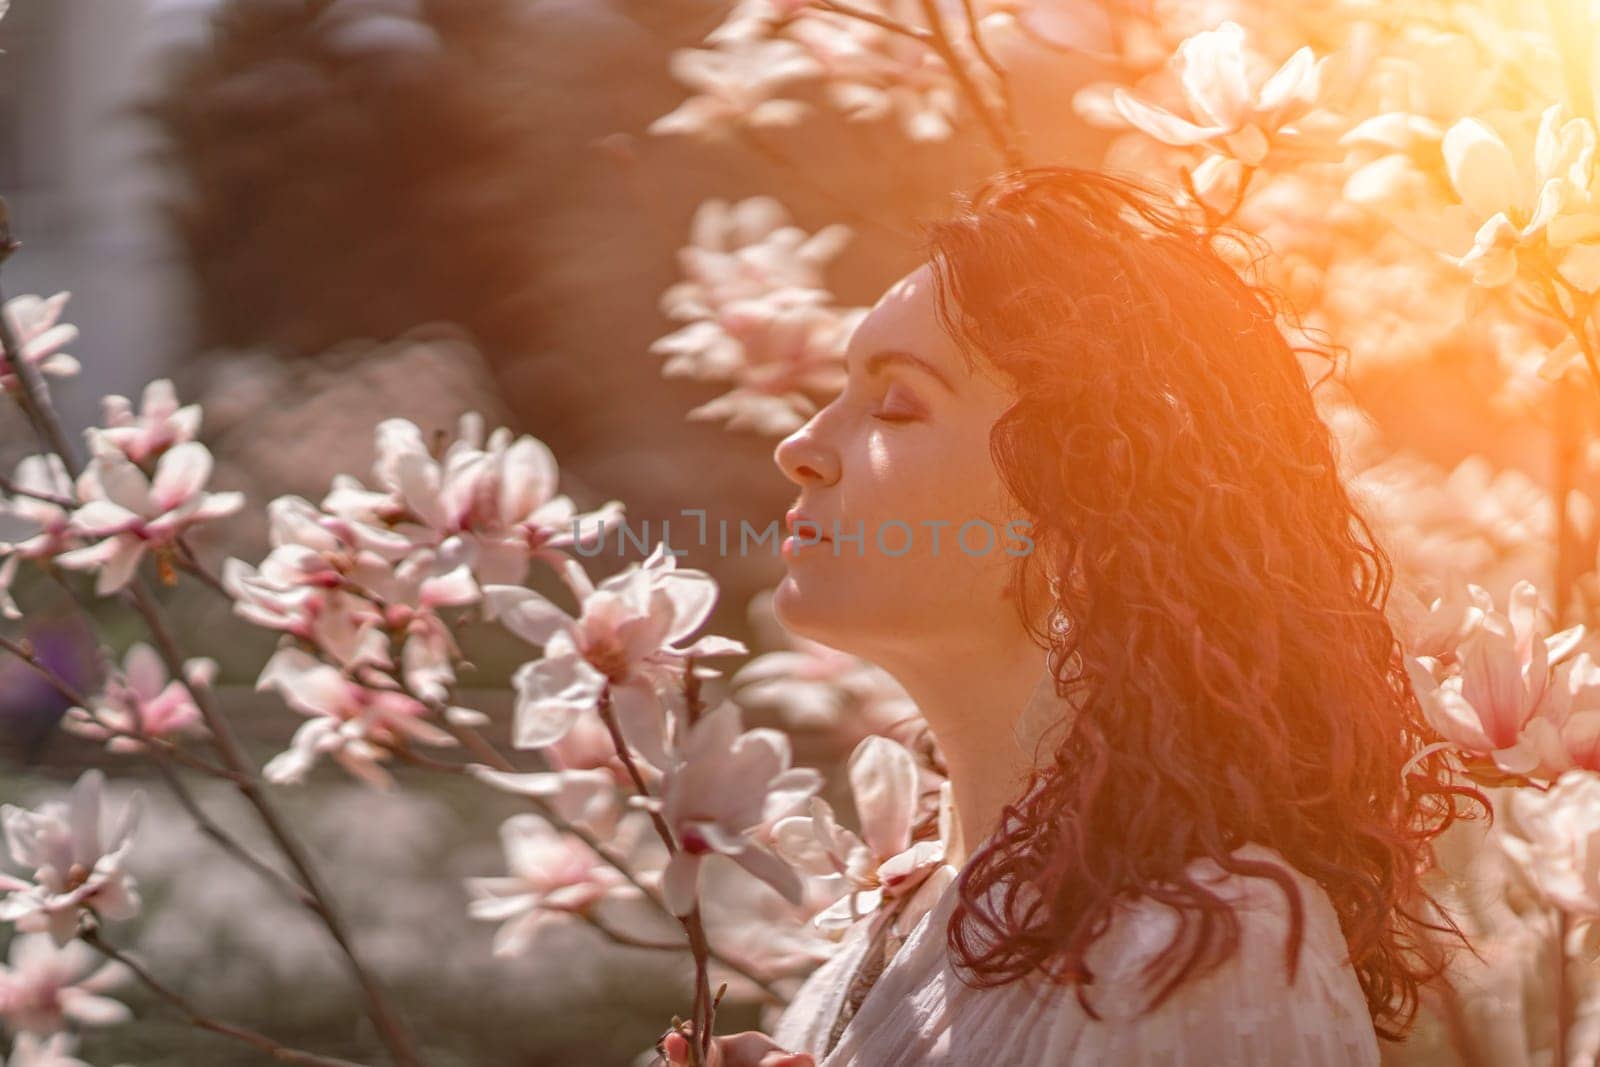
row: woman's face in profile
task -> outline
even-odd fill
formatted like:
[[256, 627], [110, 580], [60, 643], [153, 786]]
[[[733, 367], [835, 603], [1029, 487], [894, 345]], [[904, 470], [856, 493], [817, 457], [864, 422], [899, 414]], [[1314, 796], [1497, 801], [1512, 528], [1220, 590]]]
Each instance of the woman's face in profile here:
[[957, 639], [1016, 615], [1004, 592], [1010, 568], [1030, 547], [1027, 526], [1004, 488], [990, 455], [989, 430], [1014, 397], [986, 368], [968, 372], [957, 345], [937, 321], [933, 271], [925, 264], [892, 286], [859, 325], [846, 348], [847, 384], [841, 394], [777, 446], [774, 460], [799, 491], [782, 552], [787, 573], [775, 590], [773, 607], [779, 621], [794, 633], [867, 658], [944, 638]]

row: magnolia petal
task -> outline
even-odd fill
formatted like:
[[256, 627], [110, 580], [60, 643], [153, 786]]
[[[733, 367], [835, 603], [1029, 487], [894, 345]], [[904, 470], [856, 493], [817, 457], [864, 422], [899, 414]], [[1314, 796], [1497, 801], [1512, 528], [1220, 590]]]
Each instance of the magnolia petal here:
[[848, 773], [860, 823], [862, 836], [878, 857], [893, 856], [908, 847], [915, 818], [918, 795], [918, 773], [914, 758], [905, 747], [886, 737], [875, 735], [864, 739], [853, 752], [848, 765]]
[[803, 894], [803, 885], [799, 877], [791, 867], [776, 855], [758, 846], [750, 845], [730, 857], [747, 871], [776, 890], [791, 904], [800, 905]]

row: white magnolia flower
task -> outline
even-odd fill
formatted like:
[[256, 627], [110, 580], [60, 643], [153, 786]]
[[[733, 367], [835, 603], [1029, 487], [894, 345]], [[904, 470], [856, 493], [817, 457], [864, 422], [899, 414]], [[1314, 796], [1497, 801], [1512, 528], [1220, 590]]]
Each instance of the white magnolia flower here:
[[120, 670], [114, 668], [103, 689], [90, 708], [69, 707], [61, 724], [65, 730], [95, 740], [108, 739], [107, 748], [113, 751], [139, 751], [144, 743], [121, 732], [141, 732], [156, 738], [202, 735], [207, 731], [190, 687], [209, 687], [217, 673], [218, 663], [209, 657], [191, 658], [184, 663], [184, 680], [169, 680], [164, 662], [153, 647], [138, 641], [129, 647]]
[[1600, 776], [1580, 769], [1562, 774], [1548, 790], [1512, 789], [1506, 795], [1507, 812], [1515, 831], [1496, 835], [1500, 845], [1521, 867], [1549, 902], [1573, 915], [1588, 919], [1600, 918]]
[[714, 579], [703, 571], [676, 568], [676, 559], [658, 544], [646, 560], [593, 586], [578, 562], [567, 560], [565, 578], [580, 600], [576, 619], [538, 593], [516, 586], [487, 586], [484, 591], [488, 613], [516, 635], [544, 649], [543, 658], [520, 666], [513, 678], [517, 693], [513, 742], [519, 748], [538, 748], [562, 739], [583, 712], [597, 707], [604, 693], [628, 743], [654, 764], [664, 760], [664, 705], [657, 686], [681, 679], [685, 659], [744, 653], [743, 643], [709, 635], [680, 646], [708, 617], [718, 593]]
[[415, 742], [435, 746], [457, 745], [455, 737], [427, 719], [428, 709], [424, 704], [395, 688], [392, 679], [376, 678], [374, 684], [359, 682], [298, 648], [286, 647], [275, 653], [258, 678], [256, 689], [276, 688], [292, 709], [310, 717], [295, 733], [289, 749], [270, 760], [262, 772], [269, 781], [298, 784], [322, 755], [329, 755], [354, 776], [383, 790], [393, 786], [393, 779], [380, 764], [389, 759], [391, 749]]
[[[14, 619], [22, 615], [9, 591], [22, 560], [50, 560], [81, 542], [71, 527], [69, 506], [76, 500], [73, 482], [59, 456], [49, 453], [25, 457], [17, 466], [13, 480], [21, 491], [8, 499], [0, 499], [0, 518], [13, 520], [21, 525], [22, 533], [17, 540], [0, 542], [0, 604], [0, 615]], [[39, 494], [66, 502], [67, 506], [29, 494]]]
[[109, 451], [96, 455], [77, 480], [77, 497], [83, 502], [72, 514], [71, 529], [85, 538], [99, 538], [95, 543], [60, 555], [56, 562], [64, 568], [97, 571], [96, 595], [107, 596], [127, 586], [146, 551], [161, 548], [187, 533], [192, 527], [236, 512], [245, 504], [242, 492], [209, 493], [204, 490], [214, 465], [210, 451], [196, 441], [175, 446], [161, 456], [151, 478], [121, 452]]
[[[61, 313], [71, 293], [62, 291], [47, 299], [32, 295], [21, 295], [6, 301], [2, 309], [17, 340], [23, 358], [43, 374], [59, 377], [75, 376], [80, 369], [80, 362], [62, 350], [77, 339], [79, 331], [74, 325], [58, 322]], [[0, 386], [8, 390], [19, 388], [21, 382], [10, 368], [5, 355], [0, 353]]]
[[511, 874], [506, 877], [467, 878], [466, 885], [473, 898], [468, 908], [472, 918], [503, 923], [494, 940], [494, 953], [501, 956], [516, 955], [526, 949], [540, 926], [563, 915], [583, 913], [607, 895], [628, 893], [630, 889], [622, 875], [575, 835], [561, 833], [535, 814], [513, 815], [502, 824], [500, 833]]
[[44, 1035], [57, 1032], [69, 1025], [104, 1026], [127, 1022], [133, 1015], [124, 1003], [102, 994], [126, 982], [132, 975], [130, 968], [119, 962], [105, 960], [99, 952], [79, 940], [58, 946], [48, 934], [16, 934], [9, 947], [8, 964], [0, 967], [0, 1015], [12, 1031]]
[[808, 875], [841, 875], [847, 892], [839, 901], [816, 917], [816, 924], [826, 929], [841, 929], [892, 901], [915, 896], [896, 924], [907, 930], [925, 908], [948, 880], [944, 856], [949, 833], [948, 815], [942, 822], [940, 840], [912, 841], [920, 799], [920, 775], [912, 754], [893, 740], [877, 736], [864, 739], [851, 756], [848, 773], [861, 830], [860, 836], [838, 825], [831, 807], [818, 797], [811, 800], [811, 815], [787, 818], [777, 824], [773, 834], [778, 852]]
[[112, 394], [102, 398], [102, 427], [87, 431], [93, 452], [97, 453], [109, 448], [117, 449], [135, 463], [140, 464], [174, 446], [195, 440], [201, 427], [202, 409], [198, 404], [179, 406], [172, 380], [163, 378], [148, 383], [142, 392], [140, 409], [136, 414], [128, 397]]
[[777, 813], [792, 810], [799, 800], [820, 788], [820, 775], [810, 768], [791, 768], [788, 737], [770, 728], [742, 731], [738, 707], [727, 702], [702, 717], [689, 731], [675, 754], [677, 760], [664, 772], [658, 796], [642, 803], [660, 812], [678, 844], [664, 872], [662, 886], [666, 903], [675, 915], [687, 915], [696, 908], [702, 859], [716, 852], [729, 857], [754, 876], [770, 885], [795, 905], [801, 901], [802, 882], [787, 863], [755, 841], [755, 833]]
[[1480, 224], [1471, 249], [1453, 259], [1481, 287], [1497, 287], [1515, 278], [1519, 250], [1544, 237], [1558, 247], [1600, 234], [1600, 215], [1584, 211], [1562, 219], [1561, 212], [1587, 200], [1596, 136], [1593, 126], [1584, 118], [1566, 118], [1561, 104], [1553, 104], [1542, 113], [1531, 155], [1513, 152], [1495, 129], [1477, 118], [1464, 118], [1450, 127], [1440, 144], [1450, 181], [1465, 208]]
[[133, 917], [141, 905], [133, 878], [123, 869], [142, 804], [142, 794], [135, 793], [106, 832], [102, 830], [103, 773], [92, 769], [81, 776], [65, 802], [51, 800], [34, 812], [10, 804], [0, 807], [8, 850], [14, 863], [32, 872], [28, 878], [0, 874], [0, 887], [9, 894], [0, 904], [0, 920], [16, 922], [17, 929], [28, 932], [48, 931], [59, 945], [74, 937], [79, 915], [90, 907], [103, 919], [115, 921]]
[[1228, 20], [1215, 29], [1197, 34], [1180, 44], [1174, 61], [1192, 120], [1145, 101], [1120, 88], [1112, 93], [1112, 103], [1118, 113], [1129, 123], [1159, 141], [1174, 146], [1204, 145], [1252, 167], [1264, 162], [1275, 141], [1292, 145], [1298, 138], [1292, 125], [1318, 105], [1322, 60], [1316, 60], [1310, 46], [1300, 48], [1257, 87], [1252, 88], [1243, 27]]

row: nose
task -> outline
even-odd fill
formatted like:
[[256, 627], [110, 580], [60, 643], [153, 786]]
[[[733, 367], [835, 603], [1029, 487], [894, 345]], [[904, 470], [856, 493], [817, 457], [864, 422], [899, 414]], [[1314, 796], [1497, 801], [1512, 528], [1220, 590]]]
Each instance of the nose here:
[[774, 451], [774, 461], [787, 478], [802, 488], [831, 485], [839, 479], [839, 461], [837, 452], [821, 438], [818, 432], [818, 418], [814, 415], [810, 420], [779, 442]]

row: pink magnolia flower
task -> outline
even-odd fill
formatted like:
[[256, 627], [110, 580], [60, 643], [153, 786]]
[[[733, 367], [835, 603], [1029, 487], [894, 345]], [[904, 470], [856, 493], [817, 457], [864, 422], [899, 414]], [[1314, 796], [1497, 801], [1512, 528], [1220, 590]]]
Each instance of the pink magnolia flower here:
[[[785, 32], [800, 42], [819, 66], [828, 100], [851, 121], [895, 120], [904, 135], [913, 142], [946, 141], [953, 132], [959, 94], [947, 64], [936, 51], [910, 37], [866, 21], [824, 13], [814, 13], [793, 23]], [[964, 32], [959, 18], [946, 17], [947, 31]], [[906, 21], [916, 24], [922, 20], [914, 16]]]
[[8, 850], [14, 863], [33, 872], [28, 879], [0, 874], [0, 889], [9, 893], [0, 904], [0, 921], [14, 921], [18, 929], [27, 932], [48, 931], [59, 945], [74, 937], [80, 913], [91, 906], [102, 919], [113, 921], [129, 918], [138, 913], [140, 902], [134, 880], [123, 868], [142, 806], [142, 794], [135, 792], [108, 830], [102, 833], [102, 798], [104, 775], [96, 769], [81, 775], [66, 802], [50, 801], [33, 812], [10, 804], [0, 807]]
[[71, 529], [82, 537], [99, 539], [96, 543], [61, 554], [56, 562], [64, 568], [97, 571], [96, 594], [102, 596], [113, 594], [128, 584], [147, 549], [166, 547], [193, 527], [238, 511], [245, 504], [242, 492], [207, 493], [204, 488], [214, 466], [210, 451], [196, 441], [175, 446], [160, 457], [152, 479], [119, 451], [98, 453], [77, 480], [77, 496], [83, 503], [72, 513]]
[[690, 244], [678, 253], [685, 280], [666, 289], [661, 302], [664, 314], [688, 324], [652, 343], [651, 352], [665, 356], [663, 375], [735, 383], [735, 389], [691, 411], [690, 419], [724, 419], [731, 428], [752, 428], [765, 433], [788, 432], [816, 408], [809, 394], [831, 394], [843, 387], [843, 347], [866, 310], [835, 308], [823, 284], [822, 270], [850, 237], [848, 228], [835, 224], [810, 235], [792, 224], [781, 203], [769, 197], [752, 197], [734, 204], [714, 198], [703, 203], [695, 215]]
[[731, 39], [715, 49], [679, 49], [668, 61], [672, 75], [694, 93], [673, 111], [652, 121], [648, 131], [654, 135], [681, 134], [704, 139], [724, 139], [742, 127], [783, 127], [796, 125], [809, 110], [802, 102], [781, 96], [793, 83], [816, 74], [817, 66], [804, 50], [791, 41], [762, 38]]
[[839, 651], [801, 637], [787, 636], [791, 649], [765, 653], [750, 660], [729, 679], [742, 705], [775, 706], [789, 727], [850, 732], [860, 736], [887, 732], [904, 723], [921, 720], [914, 704], [890, 674], [855, 655]]
[[[503, 772], [478, 764], [468, 770], [491, 787], [518, 794], [546, 799], [562, 818], [609, 838], [623, 815], [620, 791], [633, 789], [631, 778], [618, 756], [613, 739], [596, 711], [592, 709], [580, 713], [569, 732], [540, 751], [553, 770], [527, 773]], [[638, 768], [649, 784], [659, 776], [654, 768], [647, 764]]]
[[25, 457], [18, 465], [13, 480], [19, 488], [26, 491], [0, 501], [0, 518], [9, 518], [21, 524], [24, 534], [19, 540], [0, 541], [0, 555], [5, 557], [0, 566], [0, 615], [14, 619], [22, 615], [9, 591], [22, 561], [51, 559], [80, 543], [70, 524], [71, 514], [65, 506], [28, 494], [35, 493], [70, 502], [75, 501], [73, 482], [59, 456], [50, 453]]
[[1414, 655], [1438, 658], [1454, 654], [1460, 642], [1482, 622], [1485, 616], [1494, 610], [1493, 601], [1487, 591], [1478, 586], [1458, 581], [1446, 583], [1443, 595], [1433, 601], [1431, 605], [1409, 620], [1409, 649]]
[[393, 567], [370, 554], [358, 562], [351, 574], [362, 591], [353, 603], [359, 604], [367, 595], [374, 598], [369, 609], [388, 633], [401, 636], [401, 674], [410, 690], [427, 700], [444, 701], [456, 679], [454, 662], [462, 656], [449, 626], [438, 613], [443, 608], [477, 603], [481, 595], [468, 564], [441, 557], [438, 552], [423, 547]]
[[148, 383], [142, 392], [140, 409], [136, 414], [129, 399], [120, 395], [107, 395], [102, 400], [102, 427], [89, 431], [97, 453], [113, 447], [136, 464], [140, 464], [176, 445], [195, 440], [200, 430], [203, 409], [197, 404], [179, 406], [172, 380], [163, 378]]
[[628, 743], [657, 765], [664, 760], [664, 705], [657, 686], [681, 678], [685, 658], [744, 653], [745, 647], [735, 640], [707, 635], [687, 645], [678, 644], [701, 626], [714, 605], [718, 589], [712, 577], [702, 571], [676, 568], [676, 559], [658, 544], [646, 560], [593, 585], [577, 561], [567, 561], [564, 575], [580, 601], [576, 619], [538, 593], [517, 586], [485, 586], [486, 613], [522, 639], [544, 647], [543, 658], [523, 665], [512, 678], [517, 690], [513, 743], [520, 748], [542, 747], [562, 739], [584, 711], [598, 707], [604, 692]]
[[133, 1018], [125, 1004], [102, 994], [127, 981], [133, 974], [125, 964], [105, 960], [97, 951], [77, 940], [58, 946], [47, 934], [17, 934], [10, 945], [7, 965], [0, 967], [0, 1015], [11, 1030], [43, 1035], [54, 1033], [71, 1024], [90, 1026], [114, 1025]]
[[[21, 295], [8, 300], [0, 310], [6, 317], [19, 345], [21, 357], [45, 375], [64, 377], [76, 375], [82, 365], [63, 349], [77, 339], [79, 331], [74, 325], [58, 322], [61, 313], [71, 293], [63, 291], [47, 299], [32, 295]], [[10, 367], [5, 355], [0, 353], [0, 386], [9, 391], [20, 388], [20, 380]]]
[[1253, 167], [1264, 162], [1275, 141], [1290, 146], [1300, 138], [1292, 126], [1319, 103], [1322, 60], [1316, 60], [1310, 47], [1302, 47], [1253, 90], [1242, 27], [1227, 20], [1216, 29], [1197, 34], [1180, 44], [1174, 62], [1179, 72], [1183, 94], [1194, 120], [1142, 100], [1120, 87], [1112, 92], [1112, 105], [1126, 121], [1158, 141], [1175, 146], [1203, 145]]
[[1552, 668], [1572, 654], [1584, 633], [1581, 625], [1547, 636], [1540, 632], [1537, 589], [1525, 580], [1512, 589], [1506, 614], [1487, 610], [1456, 650], [1457, 668], [1452, 671], [1430, 657], [1407, 657], [1407, 666], [1428, 721], [1443, 738], [1468, 755], [1489, 759], [1504, 774], [1518, 775], [1533, 772], [1540, 763], [1539, 741], [1527, 731], [1551, 695]]
[[514, 584], [524, 581], [530, 559], [539, 558], [558, 567], [573, 547], [593, 544], [621, 520], [622, 504], [612, 500], [591, 512], [580, 514], [569, 497], [556, 494], [560, 471], [548, 447], [532, 436], [513, 437], [510, 430], [500, 426], [484, 441], [482, 416], [474, 412], [461, 416], [456, 437], [441, 460], [434, 458], [416, 425], [404, 419], [386, 419], [376, 430], [377, 457], [372, 472], [380, 490], [369, 490], [349, 476], [340, 476], [323, 502], [324, 510], [353, 522], [391, 528], [418, 546], [435, 548], [444, 556], [465, 561], [481, 583]]
[[792, 903], [799, 904], [802, 888], [800, 879], [787, 863], [755, 841], [754, 834], [775, 811], [791, 810], [799, 798], [820, 788], [820, 775], [810, 768], [790, 768], [789, 741], [783, 733], [768, 729], [742, 731], [738, 707], [724, 703], [691, 726], [676, 752], [676, 761], [664, 773], [658, 796], [639, 802], [660, 812], [678, 844], [663, 874], [663, 894], [672, 913], [686, 916], [697, 906], [700, 871], [704, 857], [715, 853], [728, 856], [751, 874], [770, 885]]
[[786, 306], [775, 302], [746, 301], [726, 306], [715, 320], [702, 320], [657, 341], [651, 350], [669, 357], [662, 366], [663, 375], [733, 380], [737, 387], [692, 409], [686, 417], [696, 421], [721, 421], [730, 430], [748, 429], [771, 437], [790, 433], [817, 410], [813, 395], [832, 396], [844, 387], [843, 351], [867, 309], [843, 309], [799, 303]]
[[160, 655], [149, 645], [137, 641], [129, 647], [120, 670], [114, 669], [102, 692], [89, 709], [78, 707], [68, 708], [62, 723], [64, 730], [95, 740], [109, 739], [106, 747], [112, 751], [140, 751], [145, 743], [116, 731], [142, 732], [157, 738], [205, 734], [202, 716], [190, 688], [211, 685], [217, 671], [217, 661], [207, 657], [191, 658], [184, 663], [184, 680], [170, 680]]
[[1525, 737], [1537, 756], [1538, 763], [1528, 776], [1551, 780], [1574, 768], [1600, 772], [1600, 668], [1588, 651], [1556, 667], [1546, 700], [1524, 729]]
[[294, 734], [290, 748], [269, 761], [263, 772], [268, 780], [280, 783], [299, 783], [322, 755], [329, 755], [355, 777], [377, 788], [390, 789], [395, 782], [380, 764], [390, 758], [390, 749], [413, 742], [436, 746], [457, 745], [455, 737], [427, 719], [427, 706], [395, 688], [392, 679], [376, 678], [373, 685], [355, 680], [297, 648], [287, 646], [275, 653], [258, 678], [256, 689], [276, 688], [292, 709], [310, 717]]
[[[947, 822], [939, 841], [912, 841], [920, 800], [920, 774], [911, 752], [888, 738], [875, 736], [863, 740], [850, 757], [848, 775], [861, 828], [860, 836], [839, 825], [830, 806], [818, 797], [811, 800], [811, 815], [786, 818], [773, 831], [778, 851], [808, 875], [841, 875], [847, 892], [839, 901], [816, 917], [816, 924], [826, 929], [843, 929], [890, 901], [915, 895], [929, 903], [947, 879], [935, 879], [943, 870], [948, 829]], [[898, 924], [909, 928], [903, 913]]]
[[636, 893], [619, 873], [576, 836], [559, 833], [543, 819], [533, 814], [513, 815], [502, 824], [500, 834], [511, 873], [509, 877], [467, 878], [466, 885], [473, 898], [467, 910], [474, 919], [504, 922], [493, 941], [496, 956], [517, 955], [526, 949], [541, 925], [567, 914], [584, 913], [606, 895]]
[[813, 295], [824, 289], [823, 270], [848, 243], [852, 232], [842, 224], [831, 224], [811, 235], [793, 223], [782, 203], [771, 196], [756, 196], [733, 202], [711, 197], [700, 204], [692, 221], [689, 243], [677, 253], [684, 280], [669, 287], [661, 297], [661, 310], [671, 318], [686, 321], [713, 316], [722, 306], [742, 300], [761, 299], [781, 290]]
[[381, 616], [372, 602], [359, 594], [361, 582], [412, 552], [412, 543], [402, 535], [363, 523], [321, 513], [304, 499], [284, 495], [269, 503], [269, 541], [274, 547], [258, 568], [232, 557], [224, 561], [220, 579], [234, 601], [234, 613], [256, 625], [289, 633], [315, 645], [349, 671], [364, 665], [392, 667], [388, 639], [380, 627]]

